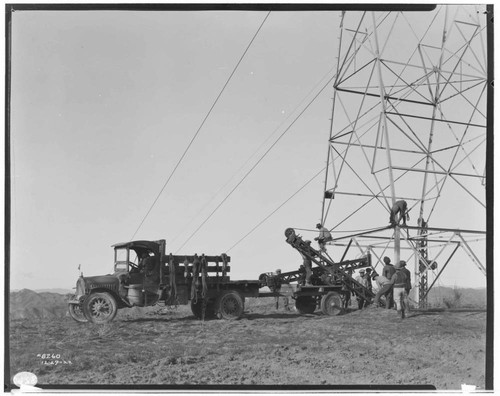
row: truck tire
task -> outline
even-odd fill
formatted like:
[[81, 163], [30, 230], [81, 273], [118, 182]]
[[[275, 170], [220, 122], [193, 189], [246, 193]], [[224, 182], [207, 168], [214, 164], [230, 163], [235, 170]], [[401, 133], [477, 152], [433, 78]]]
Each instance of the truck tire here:
[[342, 313], [342, 300], [339, 294], [335, 292], [330, 292], [322, 297], [321, 302], [321, 310], [324, 315], [334, 316]]
[[302, 314], [313, 314], [316, 309], [316, 300], [314, 297], [310, 296], [300, 296], [298, 297], [297, 297], [295, 302], [295, 306], [298, 312]]
[[110, 294], [106, 292], [99, 292], [90, 294], [86, 299], [83, 304], [83, 311], [87, 319], [91, 322], [97, 324], [102, 324], [107, 323], [113, 320], [116, 315], [117, 311], [117, 304], [115, 298]]
[[68, 311], [71, 317], [76, 321], [81, 323], [88, 322], [88, 321], [84, 314], [83, 309], [81, 304], [68, 304]]
[[244, 309], [244, 300], [237, 291], [224, 291], [217, 299], [215, 304], [217, 317], [221, 319], [231, 320], [240, 318], [243, 313]]
[[202, 318], [202, 314], [203, 302], [200, 298], [195, 304], [194, 300], [191, 300], [191, 310], [196, 319], [201, 319], [199, 320], [206, 319], [211, 319], [215, 318], [215, 309], [214, 302], [212, 301], [207, 302], [205, 310], [205, 314], [204, 318]]

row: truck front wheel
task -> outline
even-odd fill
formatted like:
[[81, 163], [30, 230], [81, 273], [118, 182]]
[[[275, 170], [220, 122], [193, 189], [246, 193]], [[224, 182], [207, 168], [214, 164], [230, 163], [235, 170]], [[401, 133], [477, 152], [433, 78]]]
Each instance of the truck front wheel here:
[[116, 301], [112, 295], [106, 292], [97, 292], [99, 293], [94, 293], [87, 297], [83, 305], [85, 317], [91, 322], [97, 324], [103, 324], [112, 321], [116, 315], [117, 311], [117, 305]]
[[216, 308], [217, 316], [221, 319], [235, 319], [239, 318], [243, 314], [244, 308], [244, 303], [242, 298], [238, 292], [234, 291], [224, 291], [217, 299], [216, 304]]
[[86, 322], [88, 321], [83, 312], [82, 305], [80, 304], [68, 304], [68, 311], [70, 315], [75, 321], [80, 322]]

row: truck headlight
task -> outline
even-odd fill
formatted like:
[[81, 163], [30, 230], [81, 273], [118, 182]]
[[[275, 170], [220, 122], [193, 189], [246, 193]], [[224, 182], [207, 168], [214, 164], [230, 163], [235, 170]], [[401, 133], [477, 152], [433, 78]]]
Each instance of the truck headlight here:
[[76, 287], [76, 296], [79, 297], [85, 294], [85, 282], [83, 278], [81, 277], [80, 277], [77, 282]]

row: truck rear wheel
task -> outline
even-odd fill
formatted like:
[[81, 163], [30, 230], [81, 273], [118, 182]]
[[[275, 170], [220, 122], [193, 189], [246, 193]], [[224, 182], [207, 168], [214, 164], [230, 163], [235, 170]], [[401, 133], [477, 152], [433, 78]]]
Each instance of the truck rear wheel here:
[[94, 293], [87, 297], [83, 304], [84, 313], [86, 318], [91, 322], [97, 324], [103, 324], [112, 321], [116, 315], [117, 311], [117, 306], [116, 301], [112, 295], [108, 293], [104, 292], [97, 292], [99, 293]]
[[215, 317], [215, 307], [213, 302], [209, 302], [207, 301], [205, 309], [205, 313], [204, 318], [203, 317], [203, 300], [201, 299], [196, 300], [198, 301], [191, 300], [191, 309], [193, 314], [197, 319], [211, 319]]
[[321, 302], [321, 310], [323, 314], [331, 316], [339, 315], [342, 311], [342, 300], [339, 294], [335, 292], [330, 292], [322, 297]]
[[234, 291], [224, 291], [217, 299], [215, 306], [217, 315], [221, 319], [225, 319], [227, 320], [240, 318], [243, 313], [244, 309], [244, 303], [243, 299], [238, 292]]
[[316, 309], [316, 299], [312, 296], [301, 296], [297, 297], [295, 302], [295, 306], [298, 312], [302, 314], [313, 314]]

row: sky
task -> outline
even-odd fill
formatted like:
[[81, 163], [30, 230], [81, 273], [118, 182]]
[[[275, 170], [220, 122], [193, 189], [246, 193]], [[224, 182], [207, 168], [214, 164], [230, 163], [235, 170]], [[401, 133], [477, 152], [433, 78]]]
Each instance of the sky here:
[[[294, 12], [234, 11], [147, 12], [115, 11], [15, 11], [12, 20], [11, 168], [12, 172], [10, 289], [73, 288], [81, 266], [86, 276], [111, 273], [114, 259], [111, 245], [133, 239], [167, 240], [167, 252], [178, 254], [230, 254], [232, 279], [258, 279], [259, 274], [280, 268], [284, 272], [296, 270], [301, 263], [300, 255], [285, 243], [284, 230], [289, 227], [312, 229], [320, 221], [333, 92], [332, 82], [328, 83], [336, 69], [340, 15], [337, 11]], [[440, 284], [467, 287], [485, 287], [485, 276], [464, 257], [442, 274]], [[371, 222], [386, 226], [386, 212], [374, 213]], [[464, 208], [475, 219], [484, 219], [484, 212]], [[195, 134], [199, 133], [174, 172], [175, 167]], [[472, 221], [473, 229], [484, 229], [484, 220]], [[246, 235], [280, 206], [277, 211], [250, 235]], [[426, 21], [428, 14], [417, 16]], [[304, 231], [312, 239], [316, 234]], [[300, 189], [285, 205], [281, 205]]]

